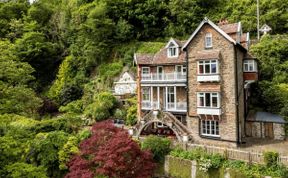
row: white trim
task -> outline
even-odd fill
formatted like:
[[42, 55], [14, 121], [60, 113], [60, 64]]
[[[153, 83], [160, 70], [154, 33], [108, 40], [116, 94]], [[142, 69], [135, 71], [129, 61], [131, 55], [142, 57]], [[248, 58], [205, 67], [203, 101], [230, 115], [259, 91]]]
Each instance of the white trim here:
[[[200, 108], [208, 108], [206, 109], [220, 108], [221, 104], [220, 101], [221, 103], [220, 97], [220, 93], [218, 92], [197, 92], [197, 107]], [[216, 108], [214, 105], [213, 107], [213, 94], [217, 94], [217, 104]], [[210, 94], [210, 106], [206, 106], [206, 94]], [[204, 102], [202, 107], [200, 104], [200, 98], [201, 94], [204, 99], [203, 98], [203, 102]]]
[[[201, 135], [206, 136], [216, 137], [220, 137], [219, 121], [215, 120], [201, 120], [201, 130], [200, 128]], [[205, 124], [206, 128], [205, 126], [206, 133], [203, 133], [203, 122], [205, 122]], [[216, 126], [216, 122], [218, 122], [218, 136], [216, 133], [217, 131]], [[209, 130], [210, 134], [207, 134], [207, 128], [208, 130], [207, 124], [209, 124]], [[212, 134], [212, 124], [213, 126], [213, 127], [215, 134]]]
[[[168, 58], [174, 58], [179, 56], [179, 47], [173, 47], [175, 46], [167, 48], [167, 54]], [[175, 55], [171, 55], [170, 53], [170, 49], [171, 50], [174, 49], [175, 49]]]
[[[148, 74], [150, 74], [150, 67], [141, 67], [141, 77], [143, 74], [143, 69], [148, 69]], [[145, 74], [144, 73], [144, 75], [145, 75]]]
[[221, 29], [215, 24], [206, 17], [204, 19], [199, 25], [193, 33], [188, 40], [184, 45], [182, 48], [182, 50], [186, 48], [187, 48], [188, 44], [189, 45], [192, 40], [200, 30], [204, 24], [208, 23], [210, 25], [217, 31], [224, 36], [227, 40], [231, 42], [235, 45], [236, 45], [236, 41], [233, 39]]
[[[205, 43], [205, 48], [212, 48], [213, 46], [213, 39], [212, 41], [213, 37], [212, 39], [212, 33], [209, 32], [205, 34], [205, 41], [204, 39]], [[209, 45], [207, 45], [207, 38], [211, 38], [211, 44]]]
[[[247, 59], [243, 61], [243, 72], [257, 72], [258, 71], [257, 66], [257, 62], [256, 61], [252, 59], [248, 59], [247, 61]], [[248, 65], [248, 70], [245, 70], [245, 65]], [[253, 67], [253, 70], [250, 70], [250, 65], [254, 66]], [[246, 62], [248, 63], [245, 63]]]
[[180, 47], [177, 43], [173, 38], [170, 38], [169, 42], [166, 44], [165, 48], [169, 48], [171, 42], [172, 43], [176, 46], [175, 47], [179, 48]]
[[[219, 74], [219, 60], [215, 59], [211, 59], [207, 60], [199, 60], [197, 63], [197, 68], [198, 66], [197, 70], [197, 74], [200, 75], [215, 75]], [[212, 73], [212, 71], [211, 73], [212, 69], [211, 65], [215, 63], [212, 63], [212, 61], [216, 61], [216, 73]], [[209, 61], [210, 71], [210, 73], [206, 73], [205, 62], [206, 62]], [[202, 63], [201, 65], [203, 65], [203, 69], [203, 73], [200, 73], [200, 68], [200, 62], [203, 62], [203, 64]]]
[[241, 22], [238, 22], [238, 25], [237, 32], [241, 33], [242, 29]]

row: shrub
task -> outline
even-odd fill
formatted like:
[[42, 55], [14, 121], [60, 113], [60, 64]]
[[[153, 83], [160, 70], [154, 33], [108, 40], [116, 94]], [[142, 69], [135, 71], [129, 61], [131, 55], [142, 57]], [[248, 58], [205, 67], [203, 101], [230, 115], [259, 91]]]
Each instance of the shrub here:
[[169, 139], [165, 138], [157, 137], [158, 136], [153, 136], [151, 135], [146, 138], [141, 145], [142, 149], [145, 150], [150, 150], [153, 154], [153, 159], [158, 162], [160, 162], [164, 161], [164, 157], [170, 152], [170, 148], [171, 142]]
[[270, 151], [266, 152], [264, 152], [264, 161], [267, 167], [275, 166], [277, 165], [277, 161], [279, 157], [279, 153]]
[[87, 117], [95, 120], [98, 121], [104, 120], [111, 116], [111, 113], [113, 113], [113, 109], [115, 108], [116, 103], [116, 99], [111, 93], [107, 92], [102, 92], [98, 94], [97, 94], [94, 99], [94, 102], [87, 106], [87, 107], [84, 112], [84, 113], [86, 116]]
[[92, 130], [92, 135], [87, 139], [82, 141], [79, 148], [80, 153], [72, 158], [69, 164], [69, 168], [70, 172], [66, 176], [66, 178], [91, 177], [103, 177], [103, 175], [109, 177], [115, 177], [128, 178], [133, 177], [137, 178], [144, 177], [151, 177], [155, 166], [152, 160], [152, 154], [148, 151], [143, 151], [138, 147], [140, 146], [129, 137], [128, 132], [122, 129], [115, 127], [111, 121], [103, 121], [97, 123], [93, 125]]
[[42, 166], [40, 166], [38, 167], [31, 164], [29, 164], [17, 162], [18, 163], [16, 163], [6, 166], [7, 176], [8, 177], [18, 178], [23, 177], [31, 177], [44, 178], [48, 178], [48, 176], [46, 174], [46, 169]]

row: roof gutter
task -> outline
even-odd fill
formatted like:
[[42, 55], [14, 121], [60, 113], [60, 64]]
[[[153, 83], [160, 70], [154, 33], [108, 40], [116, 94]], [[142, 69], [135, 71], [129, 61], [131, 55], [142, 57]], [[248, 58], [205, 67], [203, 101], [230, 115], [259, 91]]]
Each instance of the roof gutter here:
[[239, 115], [239, 104], [238, 87], [238, 72], [237, 63], [238, 59], [237, 50], [236, 46], [234, 44], [234, 53], [235, 57], [234, 64], [235, 74], [234, 72], [235, 86], [235, 92], [236, 96], [235, 101], [236, 109], [235, 107], [236, 111], [236, 124], [237, 136], [236, 141], [237, 139], [237, 144], [240, 145], [241, 141], [240, 128], [241, 130]]

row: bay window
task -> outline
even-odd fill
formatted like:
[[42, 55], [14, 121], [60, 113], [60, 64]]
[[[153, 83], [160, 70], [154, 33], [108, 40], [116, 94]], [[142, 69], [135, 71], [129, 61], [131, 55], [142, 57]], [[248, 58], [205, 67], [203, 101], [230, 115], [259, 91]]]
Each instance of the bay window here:
[[203, 92], [199, 92], [197, 95], [197, 103], [198, 107], [204, 107], [215, 108], [219, 108], [220, 106], [220, 100], [219, 93], [213, 93]]
[[198, 61], [198, 74], [218, 74], [218, 60], [204, 60], [202, 61]]
[[243, 66], [244, 70], [244, 72], [256, 72], [257, 70], [257, 64], [255, 60], [244, 60]]

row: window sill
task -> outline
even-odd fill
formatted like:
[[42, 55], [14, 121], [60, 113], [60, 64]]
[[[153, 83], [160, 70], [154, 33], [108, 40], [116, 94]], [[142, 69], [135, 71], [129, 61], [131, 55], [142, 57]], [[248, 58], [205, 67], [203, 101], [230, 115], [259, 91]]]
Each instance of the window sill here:
[[214, 135], [216, 136], [210, 135], [206, 135], [200, 134], [200, 137], [203, 138], [216, 140], [220, 140], [221, 139], [220, 135]]

